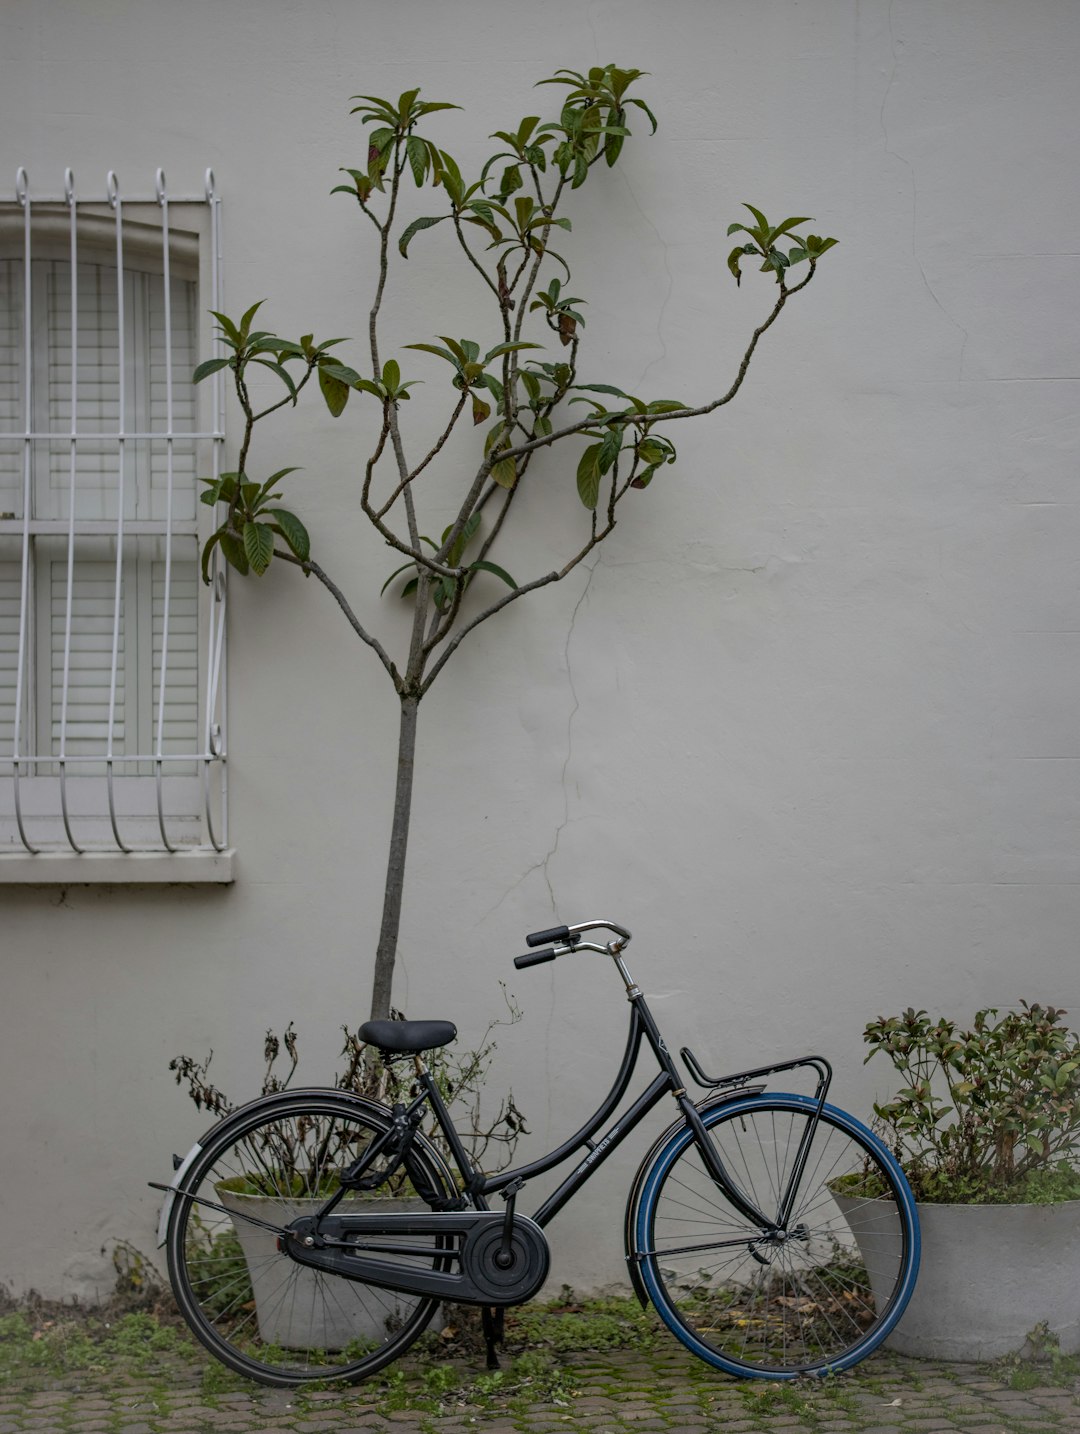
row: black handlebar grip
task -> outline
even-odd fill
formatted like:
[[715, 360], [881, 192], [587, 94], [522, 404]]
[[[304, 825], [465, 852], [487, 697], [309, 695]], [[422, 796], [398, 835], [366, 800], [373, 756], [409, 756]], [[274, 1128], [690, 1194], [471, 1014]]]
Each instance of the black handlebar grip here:
[[570, 938], [569, 927], [565, 925], [526, 935], [526, 944], [531, 947], [540, 946], [548, 942], [568, 942]]
[[556, 956], [556, 951], [552, 948], [543, 950], [528, 952], [514, 959], [514, 966], [519, 969], [553, 960]]

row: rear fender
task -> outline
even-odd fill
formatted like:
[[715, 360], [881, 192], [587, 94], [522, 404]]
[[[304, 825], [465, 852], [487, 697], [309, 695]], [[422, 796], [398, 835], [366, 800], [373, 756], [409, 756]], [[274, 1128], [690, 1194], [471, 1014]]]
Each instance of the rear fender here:
[[[255, 1114], [262, 1112], [271, 1116], [277, 1106], [287, 1111], [297, 1100], [324, 1098], [329, 1095], [351, 1102], [378, 1121], [390, 1125], [394, 1116], [385, 1105], [348, 1091], [316, 1087], [290, 1089], [258, 1097], [233, 1110], [208, 1129], [182, 1159], [174, 1158], [175, 1172], [163, 1200], [158, 1223], [158, 1248], [166, 1243], [169, 1219], [174, 1203], [190, 1168], [211, 1139], [216, 1140]], [[448, 1190], [455, 1190], [458, 1183], [440, 1154], [418, 1130], [413, 1137], [413, 1143], [446, 1181]]]
[[[650, 1302], [640, 1273], [639, 1256], [635, 1248], [634, 1232], [641, 1193], [646, 1178], [660, 1150], [677, 1131], [686, 1125], [685, 1118], [679, 1117], [657, 1138], [638, 1168], [627, 1201], [624, 1226], [624, 1246], [629, 1275], [634, 1292], [643, 1308]], [[703, 1116], [716, 1108], [732, 1101], [761, 1093], [766, 1089], [764, 1084], [739, 1087], [722, 1093], [710, 1095], [695, 1103], [697, 1109]]]

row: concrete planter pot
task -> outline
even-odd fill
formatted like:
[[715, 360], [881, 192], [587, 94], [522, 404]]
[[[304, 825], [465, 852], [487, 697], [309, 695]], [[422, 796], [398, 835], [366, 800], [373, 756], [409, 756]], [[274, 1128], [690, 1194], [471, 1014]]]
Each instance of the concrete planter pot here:
[[[219, 1184], [216, 1194], [229, 1213], [248, 1269], [261, 1341], [285, 1349], [318, 1349], [337, 1352], [358, 1341], [382, 1342], [387, 1330], [400, 1326], [412, 1313], [418, 1298], [334, 1278], [332, 1299], [324, 1297], [325, 1278], [318, 1271], [297, 1264], [277, 1250], [276, 1235], [240, 1217], [244, 1215], [277, 1224], [315, 1213], [326, 1200], [300, 1197], [290, 1201], [237, 1192]], [[362, 1203], [363, 1214], [387, 1211], [402, 1214], [430, 1208], [421, 1200], [365, 1198]]]
[[[885, 1346], [910, 1356], [979, 1362], [1024, 1351], [1027, 1335], [1041, 1323], [1059, 1340], [1062, 1353], [1080, 1352], [1080, 1200], [1050, 1205], [976, 1205], [918, 1204], [922, 1238], [922, 1258], [915, 1292], [899, 1323]], [[862, 1251], [869, 1269], [882, 1264], [870, 1255], [885, 1253], [880, 1247]], [[834, 1193], [841, 1210], [856, 1202]]]

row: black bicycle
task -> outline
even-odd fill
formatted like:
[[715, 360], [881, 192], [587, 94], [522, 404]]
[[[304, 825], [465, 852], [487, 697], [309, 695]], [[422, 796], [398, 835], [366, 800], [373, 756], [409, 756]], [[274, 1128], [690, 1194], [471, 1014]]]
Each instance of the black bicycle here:
[[[451, 1043], [457, 1030], [446, 1021], [371, 1021], [359, 1033], [388, 1060], [409, 1058], [416, 1066], [415, 1095], [391, 1107], [340, 1090], [304, 1089], [265, 1096], [233, 1112], [204, 1135], [177, 1167], [162, 1210], [160, 1233], [178, 1306], [197, 1337], [224, 1364], [267, 1385], [293, 1386], [324, 1379], [362, 1380], [402, 1354], [425, 1329], [443, 1300], [482, 1306], [491, 1357], [504, 1310], [537, 1294], [549, 1270], [548, 1223], [660, 1100], [673, 1097], [679, 1114], [645, 1157], [631, 1187], [625, 1218], [626, 1266], [636, 1294], [696, 1356], [733, 1375], [779, 1379], [844, 1370], [874, 1351], [898, 1322], [916, 1283], [920, 1243], [914, 1199], [894, 1157], [864, 1124], [825, 1102], [832, 1068], [816, 1055], [722, 1076], [708, 1076], [689, 1049], [680, 1051], [686, 1071], [708, 1094], [695, 1102], [623, 957], [631, 932], [612, 922], [591, 921], [532, 934], [518, 968], [589, 951], [612, 957], [630, 1004], [630, 1033], [612, 1090], [582, 1128], [551, 1154], [517, 1168], [486, 1176], [470, 1160], [421, 1053]], [[531, 1217], [516, 1209], [524, 1183], [578, 1154], [577, 1164]], [[600, 1136], [626, 1094], [644, 1041], [655, 1055], [660, 1073]], [[804, 1067], [817, 1079], [813, 1095], [766, 1092], [765, 1078]], [[449, 1163], [420, 1130], [432, 1111], [453, 1159]], [[596, 930], [614, 938], [602, 945], [582, 938]]]

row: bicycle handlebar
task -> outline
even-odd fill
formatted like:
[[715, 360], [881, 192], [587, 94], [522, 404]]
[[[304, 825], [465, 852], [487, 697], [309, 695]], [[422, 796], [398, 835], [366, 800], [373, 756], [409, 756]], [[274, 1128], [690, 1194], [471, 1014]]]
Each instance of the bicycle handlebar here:
[[555, 959], [558, 952], [553, 948], [528, 952], [514, 959], [515, 968], [521, 969]]
[[526, 944], [530, 947], [541, 946], [548, 942], [569, 942], [571, 931], [568, 926], [564, 925], [554, 928], [548, 929], [530, 934], [525, 937]]
[[[565, 925], [532, 933], [525, 937], [527, 945], [534, 947], [553, 941], [555, 945], [539, 951], [531, 951], [514, 959], [514, 966], [519, 969], [546, 962], [574, 951], [591, 951], [617, 957], [631, 939], [631, 932], [611, 921], [594, 920], [571, 926]], [[614, 933], [617, 939], [606, 945], [581, 941], [583, 932], [600, 929]]]

